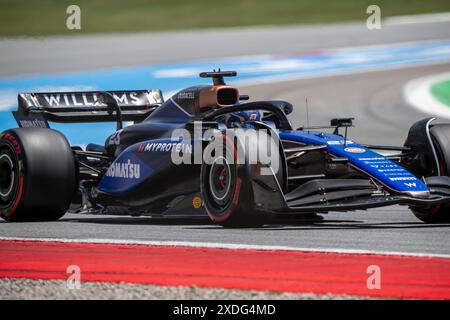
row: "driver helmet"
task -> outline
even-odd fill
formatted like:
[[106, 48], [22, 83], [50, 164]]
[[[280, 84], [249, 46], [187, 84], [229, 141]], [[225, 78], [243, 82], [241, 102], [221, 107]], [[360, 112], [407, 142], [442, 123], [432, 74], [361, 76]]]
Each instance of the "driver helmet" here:
[[242, 124], [248, 121], [259, 121], [261, 120], [261, 116], [260, 111], [255, 110], [251, 110], [249, 111], [239, 111], [227, 114], [224, 117], [224, 122], [227, 126], [231, 126], [234, 124]]

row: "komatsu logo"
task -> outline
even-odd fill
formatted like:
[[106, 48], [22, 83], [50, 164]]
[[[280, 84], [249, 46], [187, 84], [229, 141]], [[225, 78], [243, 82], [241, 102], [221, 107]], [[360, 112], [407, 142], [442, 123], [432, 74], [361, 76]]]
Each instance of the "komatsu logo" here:
[[116, 178], [135, 179], [139, 179], [141, 176], [140, 164], [138, 164], [132, 163], [130, 159], [128, 159], [127, 162], [117, 162], [113, 163], [107, 171], [106, 176]]

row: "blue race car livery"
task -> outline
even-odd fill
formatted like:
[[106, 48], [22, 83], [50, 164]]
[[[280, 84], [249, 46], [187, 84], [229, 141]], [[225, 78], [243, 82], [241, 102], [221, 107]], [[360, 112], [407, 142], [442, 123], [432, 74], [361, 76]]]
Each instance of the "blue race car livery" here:
[[[251, 101], [235, 87], [225, 83], [224, 77], [237, 76], [235, 71], [219, 71], [199, 74], [213, 79], [213, 84], [196, 86], [181, 90], [165, 102], [159, 90], [47, 93], [23, 93], [18, 96], [18, 109], [14, 114], [19, 127], [7, 130], [0, 135], [0, 216], [8, 221], [37, 221], [58, 219], [68, 211], [158, 216], [208, 216], [216, 223], [226, 227], [256, 227], [279, 218], [308, 217], [333, 211], [351, 211], [398, 204], [408, 206], [419, 219], [426, 222], [450, 222], [450, 124], [440, 123], [433, 118], [421, 120], [413, 124], [403, 146], [365, 145], [347, 138], [347, 130], [353, 126], [353, 118], [331, 119], [329, 126], [293, 128], [288, 117], [293, 111], [293, 105], [285, 101]], [[106, 138], [105, 145], [70, 146], [63, 134], [50, 128], [49, 122], [99, 122], [116, 121], [118, 129]]]

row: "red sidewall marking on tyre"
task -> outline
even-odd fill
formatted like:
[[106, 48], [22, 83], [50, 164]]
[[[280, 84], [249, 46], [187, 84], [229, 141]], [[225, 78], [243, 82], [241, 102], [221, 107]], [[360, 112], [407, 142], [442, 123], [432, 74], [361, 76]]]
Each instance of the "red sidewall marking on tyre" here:
[[[8, 217], [12, 215], [15, 211], [19, 205], [22, 197], [24, 181], [24, 177], [23, 174], [19, 168], [19, 176], [20, 174], [19, 182], [19, 186], [17, 194], [13, 204], [11, 206], [4, 215], [4, 217]], [[11, 134], [7, 132], [2, 135], [2, 136], [10, 142], [13, 149], [16, 154], [17, 160], [20, 161], [23, 156], [22, 148], [20, 144], [15, 137]]]
[[24, 178], [22, 174], [20, 177], [19, 183], [19, 187], [17, 195], [17, 197], [14, 202], [12, 206], [5, 215], [5, 217], [8, 217], [12, 215], [15, 211], [20, 203], [21, 197], [22, 199], [23, 188]]
[[[280, 292], [307, 292], [321, 294], [343, 294], [363, 296], [434, 299], [450, 299], [450, 259], [446, 258], [368, 254], [350, 254], [273, 250], [198, 248], [192, 247], [158, 246], [118, 244], [71, 243], [36, 241], [0, 241], [0, 278], [67, 279], [66, 269], [70, 265], [76, 265], [81, 268], [81, 281], [106, 282], [122, 282], [171, 286], [197, 286], [201, 287], [252, 290], [266, 290]], [[369, 265], [378, 265], [381, 270], [381, 289], [367, 289], [367, 282], [371, 274], [366, 273]]]

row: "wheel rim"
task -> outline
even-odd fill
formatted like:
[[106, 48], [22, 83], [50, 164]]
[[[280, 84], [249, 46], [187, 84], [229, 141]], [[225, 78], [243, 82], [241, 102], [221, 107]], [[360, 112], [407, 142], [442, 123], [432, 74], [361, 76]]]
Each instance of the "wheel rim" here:
[[223, 205], [229, 197], [232, 183], [231, 178], [231, 169], [229, 163], [225, 157], [217, 157], [211, 166], [209, 174], [209, 188], [214, 201], [215, 202], [220, 205]]
[[1, 154], [0, 157], [0, 196], [4, 198], [9, 197], [12, 193], [14, 187], [15, 175], [15, 170], [13, 162], [11, 158], [8, 154]]

